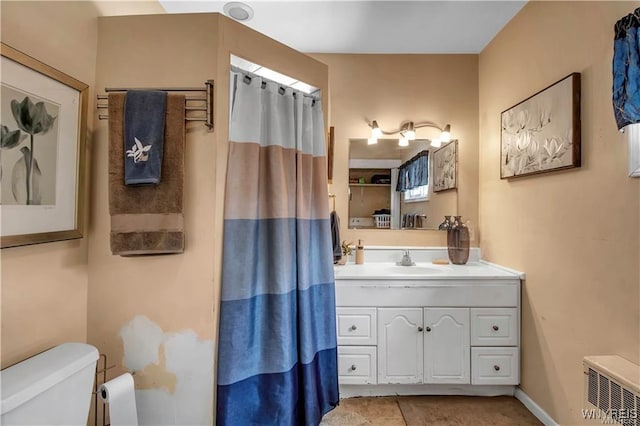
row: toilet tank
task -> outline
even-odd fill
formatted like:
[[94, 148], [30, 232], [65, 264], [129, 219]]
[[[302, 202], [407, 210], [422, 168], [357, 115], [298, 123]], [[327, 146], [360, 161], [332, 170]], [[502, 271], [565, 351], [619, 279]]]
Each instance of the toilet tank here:
[[1, 426], [18, 425], [86, 425], [91, 402], [96, 362], [99, 356], [97, 349], [90, 345], [82, 343], [65, 343], [23, 361], [0, 371], [0, 385], [1, 393], [0, 422]]

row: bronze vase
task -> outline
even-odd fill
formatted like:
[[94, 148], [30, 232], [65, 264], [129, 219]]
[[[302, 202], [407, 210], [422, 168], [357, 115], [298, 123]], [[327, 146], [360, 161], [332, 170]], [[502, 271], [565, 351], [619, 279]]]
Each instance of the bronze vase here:
[[467, 263], [469, 256], [470, 243], [469, 236], [469, 229], [462, 221], [460, 216], [455, 216], [454, 220], [447, 231], [447, 238], [448, 254], [450, 261], [454, 264], [462, 265]]

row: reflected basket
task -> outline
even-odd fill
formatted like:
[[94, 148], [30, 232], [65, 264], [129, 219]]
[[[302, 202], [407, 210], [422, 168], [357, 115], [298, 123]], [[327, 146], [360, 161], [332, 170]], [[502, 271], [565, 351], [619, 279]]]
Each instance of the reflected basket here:
[[375, 221], [375, 227], [378, 228], [384, 228], [388, 229], [390, 228], [391, 220], [391, 215], [389, 214], [374, 214], [376, 215], [371, 215], [374, 217]]

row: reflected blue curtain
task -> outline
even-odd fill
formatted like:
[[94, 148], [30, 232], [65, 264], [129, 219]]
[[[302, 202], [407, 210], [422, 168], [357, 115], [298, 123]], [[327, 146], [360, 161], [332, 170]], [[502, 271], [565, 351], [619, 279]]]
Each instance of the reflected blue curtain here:
[[616, 23], [615, 28], [613, 67], [613, 107], [618, 129], [621, 129], [627, 125], [640, 122], [640, 30], [640, 7], [632, 13], [622, 18]]
[[398, 180], [396, 188], [396, 192], [404, 192], [411, 189], [428, 184], [428, 151], [424, 150], [419, 153], [411, 159], [404, 163], [399, 167]]

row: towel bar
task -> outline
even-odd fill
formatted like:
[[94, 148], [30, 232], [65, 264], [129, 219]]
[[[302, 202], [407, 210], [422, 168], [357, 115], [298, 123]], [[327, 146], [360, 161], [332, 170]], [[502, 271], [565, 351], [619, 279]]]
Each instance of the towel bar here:
[[335, 209], [336, 195], [331, 193], [329, 193], [328, 196], [331, 199], [332, 203], [332, 211], [335, 211]]
[[[214, 80], [207, 80], [204, 87], [180, 87], [158, 88], [105, 88], [105, 92], [125, 92], [131, 90], [149, 90], [173, 92], [202, 92], [203, 96], [185, 96], [185, 121], [204, 121], [209, 131], [213, 131], [214, 124], [213, 121], [213, 97]], [[108, 109], [108, 95], [97, 95], [97, 109]], [[97, 114], [100, 120], [108, 119], [108, 114]], [[203, 112], [205, 115], [188, 115], [193, 111]], [[106, 99], [107, 103], [99, 103], [99, 101], [105, 101]]]

